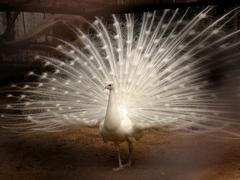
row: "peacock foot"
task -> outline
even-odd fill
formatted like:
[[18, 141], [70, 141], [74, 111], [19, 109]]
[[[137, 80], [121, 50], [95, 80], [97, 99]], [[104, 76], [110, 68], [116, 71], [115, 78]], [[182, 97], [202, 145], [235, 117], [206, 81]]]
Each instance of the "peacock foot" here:
[[131, 162], [129, 162], [127, 163], [122, 165], [123, 167], [124, 168], [125, 168], [129, 167], [130, 169], [131, 165]]
[[123, 170], [125, 168], [130, 168], [131, 166], [131, 162], [127, 162], [129, 163], [123, 164], [120, 166], [116, 168], [113, 168], [113, 172], [114, 170], [115, 172]]
[[117, 172], [123, 170], [124, 168], [123, 164], [122, 166], [116, 167], [118, 168], [113, 168], [113, 171]]

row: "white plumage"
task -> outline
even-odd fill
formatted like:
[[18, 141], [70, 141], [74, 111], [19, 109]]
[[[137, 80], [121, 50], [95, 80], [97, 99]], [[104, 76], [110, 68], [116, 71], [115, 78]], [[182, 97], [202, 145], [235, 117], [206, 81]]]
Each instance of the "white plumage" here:
[[[109, 90], [109, 95], [108, 102], [105, 119], [100, 124], [99, 128], [104, 141], [104, 142], [111, 141], [115, 144], [118, 150], [118, 157], [119, 167], [114, 169], [115, 170], [120, 170], [125, 167], [127, 166], [131, 166], [131, 157], [133, 148], [132, 141], [135, 141], [140, 138], [141, 134], [137, 128], [135, 127], [134, 122], [131, 121], [128, 116], [127, 108], [121, 101], [117, 96], [119, 96], [114, 91], [114, 87], [110, 84], [105, 87]], [[129, 149], [129, 156], [128, 163], [124, 165], [122, 165], [122, 164], [120, 156], [120, 148], [119, 144], [125, 141], [129, 142], [128, 143]]]
[[[2, 90], [7, 97], [18, 101], [0, 106], [3, 111], [1, 115], [5, 120], [3, 126], [20, 131], [48, 131], [52, 132], [61, 130], [74, 126], [95, 126], [99, 124], [104, 141], [113, 141], [118, 148], [121, 142], [127, 141], [129, 145], [129, 161], [125, 166], [131, 166], [132, 142], [141, 137], [141, 131], [148, 128], [165, 128], [172, 131], [199, 132], [207, 132], [216, 130], [235, 135], [239, 133], [228, 130], [228, 126], [239, 125], [235, 117], [236, 113], [232, 108], [233, 103], [229, 100], [230, 96], [237, 100], [238, 79], [239, 70], [237, 66], [240, 55], [238, 51], [240, 30], [231, 29], [231, 22], [236, 17], [237, 8], [221, 17], [214, 19], [211, 15], [213, 7], [208, 7], [196, 14], [192, 9], [180, 10], [165, 10], [161, 12], [144, 13], [141, 19], [136, 15], [127, 14], [123, 16], [113, 15], [113, 22], [106, 25], [98, 18], [92, 23], [88, 35], [72, 25], [71, 28], [83, 45], [79, 46], [60, 39], [56, 39], [60, 44], [54, 49], [61, 54], [60, 58], [37, 55], [34, 60], [43, 62], [44, 71], [40, 74], [34, 71], [27, 73], [30, 78], [37, 77], [38, 81], [15, 84], [8, 88]], [[237, 68], [220, 76], [220, 80], [212, 80], [212, 75], [218, 74], [225, 67], [233, 67]], [[119, 166], [118, 170], [123, 168], [119, 153]], [[104, 86], [108, 91], [103, 92]]]

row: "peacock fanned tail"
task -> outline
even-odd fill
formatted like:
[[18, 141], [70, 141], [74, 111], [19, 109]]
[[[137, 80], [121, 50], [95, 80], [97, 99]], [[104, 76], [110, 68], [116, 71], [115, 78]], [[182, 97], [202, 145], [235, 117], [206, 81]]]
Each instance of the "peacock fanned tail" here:
[[30, 131], [57, 131], [76, 126], [96, 126], [105, 116], [108, 97], [107, 92], [103, 91], [104, 86], [109, 82], [113, 84], [114, 90], [117, 95], [116, 104], [131, 120], [136, 128], [140, 129], [153, 128], [165, 128], [171, 131], [181, 131], [193, 133], [219, 130], [234, 135], [239, 135], [239, 131], [233, 131], [230, 127], [235, 127], [240, 125], [238, 118], [239, 90], [240, 29], [234, 29], [234, 23], [239, 8], [234, 9], [220, 17], [217, 17], [213, 7], [209, 7], [197, 12], [192, 9], [182, 9], [147, 12], [143, 14], [134, 14], [114, 15], [105, 22], [99, 18], [89, 25], [88, 33], [83, 32], [80, 28], [72, 25], [68, 27], [76, 34], [78, 44], [55, 38], [59, 45], [53, 48], [59, 56], [36, 55], [32, 60], [42, 63], [42, 69], [40, 73], [33, 70], [27, 73], [26, 82], [14, 84], [6, 88], [2, 88], [1, 92], [8, 100], [0, 105], [1, 113], [1, 126], [10, 129], [23, 132]]

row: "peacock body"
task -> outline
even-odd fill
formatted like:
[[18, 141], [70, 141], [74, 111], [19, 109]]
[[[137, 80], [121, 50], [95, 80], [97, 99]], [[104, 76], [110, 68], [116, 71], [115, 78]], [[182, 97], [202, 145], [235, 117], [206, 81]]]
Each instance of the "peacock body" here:
[[[119, 143], [126, 141], [129, 143], [130, 156], [128, 166], [131, 165], [132, 142], [140, 138], [142, 130], [149, 128], [164, 128], [170, 131], [181, 131], [193, 133], [200, 132], [207, 132], [216, 130], [236, 136], [240, 133], [226, 129], [230, 126], [239, 125], [234, 109], [233, 98], [237, 103], [238, 75], [238, 70], [237, 66], [240, 55], [238, 51], [240, 44], [239, 38], [240, 30], [231, 28], [231, 24], [236, 16], [237, 8], [218, 18], [213, 17], [213, 7], [207, 7], [197, 13], [188, 8], [184, 10], [179, 9], [149, 12], [145, 13], [140, 17], [132, 14], [118, 15], [113, 15], [113, 19], [106, 23], [99, 18], [89, 25], [91, 33], [85, 33], [78, 27], [70, 26], [80, 42], [81, 46], [56, 38], [60, 45], [51, 48], [60, 53], [60, 57], [36, 55], [35, 60], [43, 63], [44, 72], [39, 73], [32, 71], [26, 75], [39, 80], [15, 84], [10, 88], [6, 88], [2, 90], [11, 101], [11, 103], [1, 105], [3, 126], [15, 130], [24, 132], [35, 131], [54, 132], [74, 126], [99, 126], [104, 141], [113, 141], [119, 149]], [[221, 82], [211, 80], [212, 74], [221, 74], [224, 67], [235, 67], [231, 72], [221, 76]], [[119, 169], [123, 168], [119, 155]]]

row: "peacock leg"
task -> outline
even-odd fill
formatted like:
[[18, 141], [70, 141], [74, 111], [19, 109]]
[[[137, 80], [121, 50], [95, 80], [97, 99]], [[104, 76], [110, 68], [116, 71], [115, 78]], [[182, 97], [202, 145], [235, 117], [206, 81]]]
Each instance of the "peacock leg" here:
[[124, 167], [131, 167], [132, 161], [132, 157], [133, 147], [133, 143], [129, 140], [127, 140], [128, 144], [129, 151], [128, 162], [127, 163], [122, 166]]
[[119, 167], [115, 168], [113, 168], [114, 171], [118, 171], [123, 169], [124, 168], [121, 161], [120, 149], [120, 145], [119, 144], [115, 144], [117, 149], [118, 155], [118, 159]]

